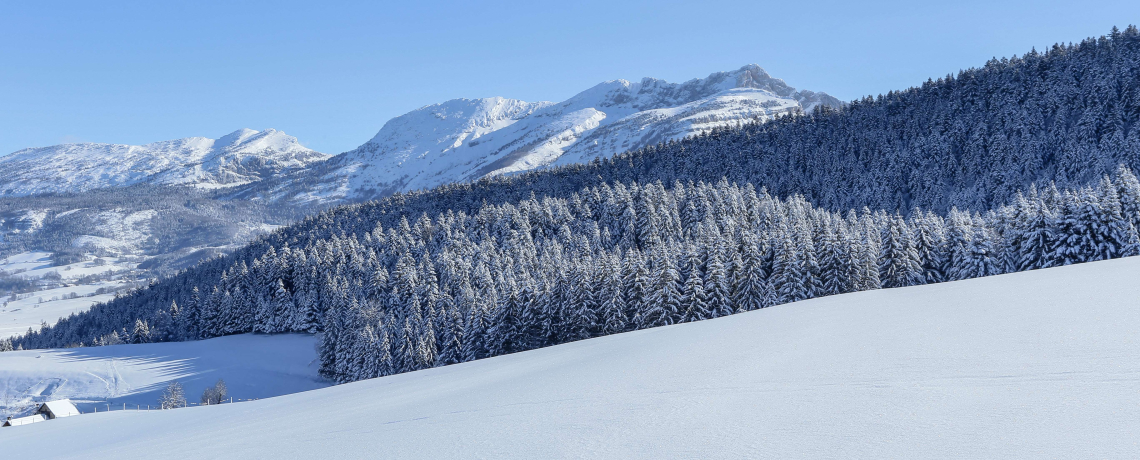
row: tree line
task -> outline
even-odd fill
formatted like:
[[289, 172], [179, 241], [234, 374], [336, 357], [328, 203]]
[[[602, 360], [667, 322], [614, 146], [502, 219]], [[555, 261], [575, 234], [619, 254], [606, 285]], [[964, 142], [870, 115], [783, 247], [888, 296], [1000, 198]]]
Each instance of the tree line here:
[[258, 240], [228, 256], [217, 258], [12, 341], [15, 347], [94, 345], [116, 341], [188, 340], [242, 332], [322, 331], [322, 373], [341, 382], [495, 355], [616, 332], [714, 317], [823, 295], [953, 280], [1132, 255], [1136, 252], [1137, 185], [1129, 168], [1140, 167], [1140, 32], [1132, 26], [1104, 37], [989, 63], [909, 89], [856, 101], [842, 108], [713, 132], [578, 165], [394, 195], [378, 201], [327, 210]]
[[271, 248], [248, 265], [243, 260], [224, 270], [214, 286], [134, 319], [133, 328], [113, 328], [98, 335], [80, 334], [102, 314], [116, 312], [103, 306], [16, 339], [17, 346], [37, 348], [65, 344], [102, 345], [128, 338], [133, 342], [199, 339], [244, 332], [323, 332], [320, 348], [321, 374], [342, 382], [461, 362], [626, 331], [712, 318], [810, 298], [871, 289], [919, 285], [1135, 255], [1140, 251], [1140, 183], [1125, 167], [1094, 186], [1068, 190], [1032, 187], [1008, 205], [981, 214], [952, 209], [946, 217], [916, 209], [907, 215], [867, 210], [838, 213], [815, 207], [799, 195], [782, 200], [751, 186], [728, 183], [618, 184], [587, 188], [567, 198], [527, 199], [517, 204], [487, 205], [472, 215], [453, 212], [401, 222], [389, 229], [380, 224], [362, 236], [335, 237], [302, 247]]

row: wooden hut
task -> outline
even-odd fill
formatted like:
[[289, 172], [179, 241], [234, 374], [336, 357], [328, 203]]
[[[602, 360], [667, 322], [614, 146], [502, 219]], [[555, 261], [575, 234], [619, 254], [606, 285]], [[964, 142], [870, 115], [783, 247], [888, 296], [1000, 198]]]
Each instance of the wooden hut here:
[[80, 411], [76, 407], [69, 399], [63, 399], [42, 403], [35, 414], [42, 415], [48, 419], [52, 419], [77, 415], [80, 415]]

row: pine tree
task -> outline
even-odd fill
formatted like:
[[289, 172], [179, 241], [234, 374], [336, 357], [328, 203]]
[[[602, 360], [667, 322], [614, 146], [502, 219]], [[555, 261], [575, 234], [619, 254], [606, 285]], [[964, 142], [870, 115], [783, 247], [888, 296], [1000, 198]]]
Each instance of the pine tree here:
[[683, 311], [682, 322], [700, 321], [714, 317], [714, 312], [710, 309], [708, 296], [705, 290], [704, 282], [700, 265], [696, 259], [691, 259], [687, 277], [682, 293], [681, 303]]
[[666, 254], [666, 249], [659, 247], [655, 251], [653, 270], [655, 272], [652, 283], [652, 290], [650, 294], [648, 303], [644, 306], [645, 310], [640, 313], [640, 322], [638, 326], [641, 329], [666, 325], [675, 323], [681, 314], [681, 293], [678, 287], [679, 275], [670, 256]]
[[417, 341], [416, 356], [416, 366], [419, 368], [429, 368], [435, 365], [438, 355], [437, 341], [435, 332], [431, 322], [427, 321], [423, 325]]
[[764, 270], [763, 258], [755, 237], [749, 234], [743, 241], [742, 268], [740, 272], [739, 288], [736, 300], [738, 311], [749, 311], [773, 305], [774, 301], [766, 282], [767, 276]]
[[845, 260], [845, 250], [839, 243], [838, 238], [830, 223], [826, 223], [821, 230], [819, 251], [820, 261], [820, 271], [821, 285], [820, 294], [825, 296], [839, 294], [847, 291], [848, 282], [845, 267], [849, 261]]
[[969, 217], [954, 210], [951, 214], [947, 229], [947, 241], [948, 251], [947, 266], [944, 270], [949, 281], [963, 280], [974, 277], [976, 273], [975, 269], [972, 237], [975, 233], [970, 226]]
[[731, 315], [735, 310], [733, 302], [728, 274], [723, 262], [723, 248], [717, 247], [710, 250], [704, 282], [704, 290], [707, 294], [708, 314], [712, 317]]
[[773, 279], [776, 298], [776, 303], [781, 304], [807, 299], [807, 288], [805, 281], [807, 276], [802, 266], [802, 262], [790, 236], [785, 233], [781, 236], [777, 236], [775, 256], [773, 270]]
[[376, 376], [383, 376], [391, 375], [397, 372], [393, 362], [391, 336], [387, 325], [391, 323], [387, 321], [383, 321], [377, 329], [379, 334], [378, 343], [379, 354], [372, 357], [376, 360], [373, 365], [376, 370]]
[[616, 256], [606, 258], [601, 266], [602, 270], [600, 281], [601, 285], [599, 290], [601, 334], [606, 335], [624, 332], [627, 327], [628, 319], [625, 313], [627, 309], [621, 276], [621, 267]]
[[595, 292], [596, 284], [587, 267], [591, 261], [587, 261], [583, 264], [579, 264], [573, 272], [572, 290], [569, 296], [570, 301], [569, 328], [566, 335], [566, 340], [571, 341], [587, 339], [600, 329], [597, 313], [599, 306]]
[[1048, 255], [1050, 248], [1054, 246], [1053, 236], [1050, 231], [1049, 222], [1054, 219], [1044, 203], [1036, 199], [1032, 201], [1026, 200], [1023, 208], [1017, 216], [1018, 222], [1015, 222], [1016, 239], [1014, 240], [1013, 249], [1017, 254], [1016, 270], [1023, 271], [1046, 267], [1050, 266]]
[[149, 343], [151, 340], [151, 336], [150, 329], [146, 322], [145, 322], [140, 319], [136, 319], [133, 331], [130, 336], [132, 344]]
[[457, 309], [453, 309], [447, 315], [445, 340], [441, 348], [437, 365], [448, 365], [457, 363], [462, 361], [463, 337], [463, 323], [462, 318]]
[[643, 313], [649, 310], [652, 289], [648, 270], [639, 252], [635, 249], [626, 252], [625, 262], [622, 267], [624, 292], [626, 293], [626, 316], [631, 326], [635, 328], [641, 328]]

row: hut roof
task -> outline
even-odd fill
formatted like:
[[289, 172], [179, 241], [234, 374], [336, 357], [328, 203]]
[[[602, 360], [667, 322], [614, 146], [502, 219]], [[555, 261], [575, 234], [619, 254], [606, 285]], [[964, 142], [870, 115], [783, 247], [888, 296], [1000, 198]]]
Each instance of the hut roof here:
[[49, 418], [53, 418], [66, 417], [80, 414], [79, 410], [73, 405], [69, 399], [63, 399], [61, 400], [49, 401], [42, 404], [37, 413], [46, 413]]

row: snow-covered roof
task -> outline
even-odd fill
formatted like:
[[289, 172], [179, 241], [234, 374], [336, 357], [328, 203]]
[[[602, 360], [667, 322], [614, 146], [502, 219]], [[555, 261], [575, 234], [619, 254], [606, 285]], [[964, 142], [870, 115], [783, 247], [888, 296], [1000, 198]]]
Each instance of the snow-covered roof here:
[[40, 408], [38, 412], [47, 412], [51, 418], [66, 417], [76, 415], [80, 415], [79, 411], [73, 403], [68, 399], [57, 400], [45, 402]]
[[43, 421], [47, 420], [45, 416], [41, 414], [36, 414], [34, 415], [28, 416], [6, 420], [4, 420], [0, 426], [17, 426], [29, 424]]

